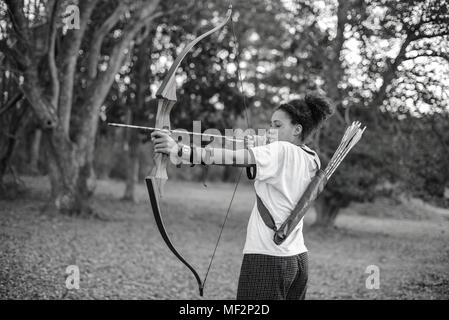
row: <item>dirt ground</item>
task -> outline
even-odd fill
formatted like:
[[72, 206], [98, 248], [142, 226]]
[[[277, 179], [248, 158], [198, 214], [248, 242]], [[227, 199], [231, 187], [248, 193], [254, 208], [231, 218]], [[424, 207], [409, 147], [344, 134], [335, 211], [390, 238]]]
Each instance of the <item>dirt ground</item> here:
[[[199, 299], [196, 281], [188, 269], [178, 261], [165, 245], [156, 227], [144, 185], [139, 186], [137, 203], [119, 201], [125, 187], [121, 181], [99, 181], [94, 204], [96, 210], [105, 216], [106, 220], [69, 217], [43, 210], [49, 187], [45, 178], [25, 178], [32, 191], [18, 201], [0, 201], [0, 299]], [[449, 221], [446, 216], [402, 206], [379, 204], [354, 204], [337, 218], [337, 229], [328, 231], [311, 227], [314, 217], [313, 211], [305, 219], [304, 236], [309, 252], [309, 286], [307, 299], [449, 299]], [[178, 251], [191, 263], [203, 278], [232, 194], [233, 184], [210, 184], [206, 190], [201, 184], [168, 181], [162, 207], [166, 226]], [[235, 199], [206, 284], [204, 299], [235, 299], [247, 223], [254, 198], [252, 186], [241, 184]], [[80, 272], [80, 289], [66, 290], [66, 268], [70, 265], [78, 265]], [[380, 269], [380, 289], [366, 289], [366, 280], [369, 274], [364, 272], [372, 264]]]

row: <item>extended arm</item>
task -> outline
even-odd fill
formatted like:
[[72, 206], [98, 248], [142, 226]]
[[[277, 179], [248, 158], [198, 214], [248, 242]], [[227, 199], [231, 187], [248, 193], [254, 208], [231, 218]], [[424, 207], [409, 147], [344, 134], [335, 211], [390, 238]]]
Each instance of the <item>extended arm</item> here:
[[171, 160], [175, 159], [178, 164], [181, 159], [183, 163], [203, 164], [210, 165], [227, 165], [239, 167], [249, 167], [255, 165], [255, 160], [253, 154], [247, 149], [234, 150], [222, 148], [210, 148], [192, 147], [176, 143], [167, 133], [159, 131], [155, 131], [151, 135], [154, 146], [154, 151], [160, 153], [169, 155]]

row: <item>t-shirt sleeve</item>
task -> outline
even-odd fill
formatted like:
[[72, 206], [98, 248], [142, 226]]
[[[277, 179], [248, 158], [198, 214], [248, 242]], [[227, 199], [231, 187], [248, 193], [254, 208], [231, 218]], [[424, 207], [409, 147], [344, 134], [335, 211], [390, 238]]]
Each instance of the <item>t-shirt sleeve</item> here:
[[279, 141], [277, 141], [266, 145], [254, 147], [250, 149], [254, 157], [256, 164], [257, 173], [255, 179], [261, 181], [265, 182], [270, 183], [270, 179], [276, 178], [279, 174], [283, 166], [285, 157], [286, 156], [287, 148], [285, 144]]

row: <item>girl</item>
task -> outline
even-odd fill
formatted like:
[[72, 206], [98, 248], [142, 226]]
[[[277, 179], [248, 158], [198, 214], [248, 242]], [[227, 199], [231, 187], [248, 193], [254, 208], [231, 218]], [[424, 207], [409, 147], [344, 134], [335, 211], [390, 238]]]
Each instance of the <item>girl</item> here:
[[[261, 215], [261, 206], [270, 214], [277, 228], [286, 220], [320, 166], [319, 160], [315, 153], [304, 144], [313, 132], [333, 113], [333, 106], [323, 97], [316, 94], [307, 94], [304, 99], [291, 101], [278, 107], [271, 116], [271, 130], [276, 130], [278, 140], [262, 146], [253, 147], [251, 143], [254, 139], [246, 139], [248, 148], [244, 150], [214, 149], [212, 155], [202, 148], [179, 145], [166, 133], [161, 131], [153, 131], [152, 136], [155, 152], [181, 157], [185, 161], [192, 161], [194, 155], [203, 161], [211, 164], [256, 167], [256, 173], [254, 186], [258, 200], [253, 207], [247, 229], [246, 241], [243, 252], [244, 255], [238, 284], [237, 299], [277, 300], [286, 299], [305, 299], [308, 276], [308, 260], [302, 232], [303, 222], [299, 223], [294, 230], [282, 244], [276, 245], [273, 240], [273, 230], [266, 225]], [[222, 163], [222, 159], [232, 159], [232, 163]]]

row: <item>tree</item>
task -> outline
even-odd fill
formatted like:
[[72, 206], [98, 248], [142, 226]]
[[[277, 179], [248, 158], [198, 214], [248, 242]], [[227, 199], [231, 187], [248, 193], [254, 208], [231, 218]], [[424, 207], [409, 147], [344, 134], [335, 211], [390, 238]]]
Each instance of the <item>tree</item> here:
[[[438, 60], [438, 64], [448, 66], [448, 56], [449, 24], [448, 5], [447, 1], [411, 1], [407, 2], [358, 0], [348, 1], [339, 0], [335, 5], [321, 10], [332, 12], [336, 17], [336, 29], [330, 28], [324, 30], [316, 24], [321, 11], [313, 6], [312, 2], [300, 1], [294, 14], [305, 22], [297, 24], [290, 47], [290, 54], [299, 64], [307, 63], [308, 69], [304, 77], [315, 83], [315, 88], [323, 90], [336, 104], [337, 111], [332, 121], [321, 130], [320, 134], [316, 136], [315, 143], [319, 148], [324, 159], [329, 159], [337, 144], [336, 133], [345, 124], [349, 124], [353, 117], [368, 125], [368, 132], [330, 183], [325, 193], [318, 201], [318, 211], [317, 224], [327, 226], [332, 225], [339, 211], [354, 200], [363, 201], [373, 199], [376, 185], [386, 179], [399, 179], [392, 169], [397, 166], [398, 154], [391, 142], [394, 131], [395, 114], [402, 108], [410, 111], [410, 108], [391, 101], [405, 92], [401, 84], [413, 84], [414, 105], [427, 103], [439, 105], [443, 109], [448, 106], [444, 96], [437, 92], [447, 92], [447, 83], [437, 83], [433, 74], [423, 71], [429, 63]], [[350, 61], [347, 57], [351, 50], [350, 41], [358, 47], [359, 62]], [[392, 45], [398, 45], [396, 53], [387, 52]], [[407, 66], [405, 62], [413, 60], [413, 64]], [[430, 85], [434, 86], [433, 90], [429, 90]], [[307, 13], [313, 14], [312, 19]], [[384, 43], [383, 47], [378, 43]]]
[[[98, 0], [80, 1], [64, 1], [54, 0], [29, 2], [6, 0], [0, 3], [3, 10], [1, 15], [7, 20], [5, 36], [0, 42], [0, 48], [13, 67], [22, 77], [21, 89], [28, 100], [44, 131], [44, 139], [52, 191], [53, 203], [59, 211], [71, 214], [91, 213], [88, 201], [95, 187], [95, 175], [93, 169], [93, 155], [100, 108], [136, 36], [142, 28], [152, 23], [162, 13], [157, 10], [160, 1], [102, 1]], [[60, 20], [69, 4], [76, 4], [79, 9], [80, 25], [78, 30], [66, 30]], [[76, 90], [80, 90], [83, 94], [75, 95]]]

